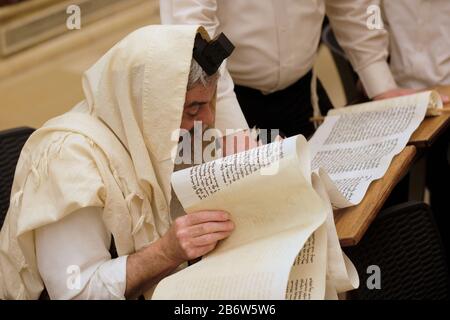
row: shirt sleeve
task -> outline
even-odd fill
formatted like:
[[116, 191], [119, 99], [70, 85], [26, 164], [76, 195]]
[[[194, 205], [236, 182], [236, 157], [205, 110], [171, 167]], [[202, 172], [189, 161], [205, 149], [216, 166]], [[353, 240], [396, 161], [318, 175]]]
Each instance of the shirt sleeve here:
[[[342, 0], [338, 1], [332, 0], [326, 0], [326, 6], [327, 14], [334, 32], [339, 43], [346, 53], [355, 70], [359, 76], [369, 97], [372, 98], [382, 93], [397, 88], [396, 84], [387, 62], [389, 41], [387, 32], [384, 28], [371, 30], [368, 26], [368, 21], [369, 17], [368, 8], [374, 5], [380, 5], [379, 0]], [[380, 11], [380, 22], [381, 20], [381, 13]]]
[[[216, 35], [220, 22], [217, 16], [217, 0], [199, 0], [195, 1], [189, 0], [160, 0], [160, 15], [162, 24], [180, 24], [203, 25], [212, 38]], [[226, 68], [226, 61], [220, 69], [221, 76], [219, 80], [216, 105], [216, 117], [215, 126], [225, 135], [227, 129], [240, 130], [248, 129], [248, 125], [237, 99], [234, 90], [234, 84], [231, 76]]]
[[107, 231], [102, 219], [102, 207], [86, 207], [76, 211], [56, 222], [36, 229], [35, 233], [36, 253], [38, 269], [51, 299], [124, 299], [126, 284], [126, 266], [127, 256], [122, 256], [112, 260], [109, 250], [112, 235]]

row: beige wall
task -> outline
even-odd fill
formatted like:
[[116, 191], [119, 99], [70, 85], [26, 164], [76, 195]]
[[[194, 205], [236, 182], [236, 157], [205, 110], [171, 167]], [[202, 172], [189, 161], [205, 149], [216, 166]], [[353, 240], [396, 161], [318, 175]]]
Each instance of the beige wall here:
[[118, 41], [130, 32], [144, 25], [159, 23], [158, 0], [134, 0], [135, 5], [124, 11], [65, 35], [46, 42], [43, 44], [14, 55], [7, 59], [0, 60], [0, 130], [20, 126], [39, 127], [47, 120], [68, 110], [83, 98], [81, 83], [82, 73]]

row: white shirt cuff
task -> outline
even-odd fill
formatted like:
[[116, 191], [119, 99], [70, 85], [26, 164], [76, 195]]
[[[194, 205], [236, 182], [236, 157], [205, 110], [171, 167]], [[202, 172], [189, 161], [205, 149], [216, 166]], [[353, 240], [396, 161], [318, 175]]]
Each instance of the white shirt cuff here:
[[91, 278], [87, 286], [75, 299], [104, 300], [125, 300], [126, 282], [126, 270], [127, 256], [120, 256], [118, 258], [106, 261], [101, 264]]
[[364, 87], [369, 98], [372, 98], [378, 95], [393, 89], [397, 88], [397, 86], [390, 69], [388, 64], [384, 61], [378, 61], [368, 66], [363, 69], [358, 70], [358, 73]]

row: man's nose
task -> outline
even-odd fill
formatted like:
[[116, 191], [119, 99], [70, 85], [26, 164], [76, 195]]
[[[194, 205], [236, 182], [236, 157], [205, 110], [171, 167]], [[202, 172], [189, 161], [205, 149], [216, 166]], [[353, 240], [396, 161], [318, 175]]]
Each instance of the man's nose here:
[[211, 107], [209, 105], [206, 107], [202, 108], [196, 120], [196, 121], [200, 121], [204, 124], [208, 125], [209, 126], [213, 125], [215, 116], [214, 117], [214, 113]]

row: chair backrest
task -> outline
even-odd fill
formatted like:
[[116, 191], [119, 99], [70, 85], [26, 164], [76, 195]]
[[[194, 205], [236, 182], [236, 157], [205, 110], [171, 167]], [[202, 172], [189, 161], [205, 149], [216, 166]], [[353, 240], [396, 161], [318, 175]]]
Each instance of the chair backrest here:
[[[431, 211], [428, 205], [418, 202], [410, 202], [387, 209], [381, 212], [361, 241], [357, 246], [345, 249], [358, 271], [361, 280], [359, 289], [353, 292], [352, 298], [361, 300], [396, 299], [431, 300], [449, 299], [449, 275], [445, 252], [440, 236]], [[375, 266], [379, 267], [380, 282], [381, 288], [368, 288], [367, 282], [375, 284], [374, 277], [378, 270], [374, 269], [368, 271], [368, 266]]]
[[33, 133], [34, 129], [26, 127], [22, 127], [4, 131], [0, 131], [0, 229], [3, 223], [6, 213], [9, 207], [10, 195], [16, 167], [22, 148], [29, 136]]
[[345, 53], [338, 43], [332, 30], [330, 24], [324, 26], [321, 37], [322, 43], [324, 43], [330, 51], [338, 71], [344, 90], [347, 102], [347, 105], [355, 104], [365, 99], [362, 92], [357, 86], [358, 76], [354, 71], [352, 66], [349, 61]]

